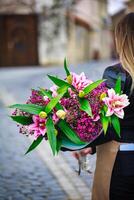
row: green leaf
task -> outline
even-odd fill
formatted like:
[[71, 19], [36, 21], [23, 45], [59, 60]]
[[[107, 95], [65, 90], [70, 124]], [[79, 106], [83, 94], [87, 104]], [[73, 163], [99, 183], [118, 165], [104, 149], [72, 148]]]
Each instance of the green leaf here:
[[104, 116], [105, 115], [105, 111], [102, 109], [101, 108], [100, 113]]
[[[47, 91], [42, 88], [40, 88], [41, 92], [43, 96], [47, 96], [50, 100], [51, 99], [53, 98], [51, 92], [52, 91], [47, 90]], [[61, 106], [60, 103], [56, 103], [58, 104], [55, 106], [57, 109], [57, 110], [62, 109], [63, 110], [62, 104]]]
[[85, 94], [86, 95], [91, 92], [91, 91], [97, 87], [103, 82], [106, 80], [104, 79], [100, 79], [102, 80], [99, 80], [90, 84], [86, 87], [83, 89], [83, 90]]
[[60, 150], [62, 145], [62, 139], [61, 138], [57, 138], [57, 148], [56, 146], [57, 153], [57, 155]]
[[81, 144], [79, 145], [86, 144], [83, 140], [82, 142], [81, 139], [77, 136], [76, 132], [72, 129], [66, 121], [62, 120], [60, 120], [58, 124], [58, 126], [61, 130], [70, 140], [76, 144]]
[[101, 109], [101, 111], [100, 111], [103, 116], [105, 116], [108, 109], [107, 105], [104, 105]]
[[118, 136], [119, 138], [120, 136], [120, 123], [119, 118], [115, 115], [114, 114], [111, 118], [111, 121], [114, 128]]
[[49, 75], [48, 74], [49, 79], [51, 79], [54, 83], [55, 84], [60, 87], [63, 86], [69, 86], [70, 88], [70, 84], [63, 80], [53, 76]]
[[57, 138], [56, 137], [54, 124], [52, 119], [50, 118], [48, 118], [46, 124], [47, 131], [47, 135], [52, 151], [54, 156], [56, 154], [57, 146]]
[[22, 124], [23, 125], [29, 125], [33, 123], [32, 117], [20, 116], [10, 116], [12, 119], [18, 123]]
[[108, 109], [108, 107], [109, 106], [105, 105], [103, 107], [104, 112], [106, 113]]
[[33, 104], [15, 104], [8, 107], [11, 108], [16, 108], [28, 113], [38, 115], [42, 110], [43, 112], [44, 108], [45, 107], [37, 105]]
[[64, 110], [63, 106], [59, 103], [58, 102], [56, 106], [55, 106], [57, 110]]
[[[63, 92], [64, 88], [67, 88], [68, 89], [69, 86], [62, 86], [57, 89], [57, 93], [60, 94]], [[67, 92], [67, 90], [65, 91]]]
[[40, 93], [42, 96], [46, 96], [51, 99], [52, 98], [52, 94], [51, 91], [43, 89], [44, 88], [40, 88]]
[[79, 150], [86, 147], [88, 144], [89, 146], [89, 143], [81, 144], [77, 144], [73, 142], [64, 135], [62, 133], [62, 147], [72, 150]]
[[80, 109], [84, 111], [90, 116], [92, 116], [92, 110], [88, 100], [86, 99], [79, 98], [80, 108]]
[[29, 153], [30, 152], [36, 148], [41, 142], [43, 140], [43, 136], [39, 136], [36, 140], [34, 140], [30, 147], [28, 149], [26, 153], [25, 154]]
[[66, 75], [69, 76], [70, 75], [70, 71], [68, 70], [67, 61], [65, 57], [64, 62], [64, 68], [66, 72]]
[[68, 86], [62, 86], [60, 92], [60, 94], [53, 98], [51, 100], [47, 105], [45, 108], [45, 111], [47, 114], [51, 112], [54, 107], [58, 104], [58, 106], [59, 109], [61, 107], [60, 104], [57, 103], [59, 102], [59, 101], [63, 96], [66, 92], [68, 88]]
[[107, 117], [103, 115], [101, 115], [101, 120], [104, 132], [105, 136], [108, 128], [109, 122], [109, 117]]
[[121, 94], [121, 77], [119, 76], [116, 82], [115, 87], [116, 88], [114, 88], [116, 93]]

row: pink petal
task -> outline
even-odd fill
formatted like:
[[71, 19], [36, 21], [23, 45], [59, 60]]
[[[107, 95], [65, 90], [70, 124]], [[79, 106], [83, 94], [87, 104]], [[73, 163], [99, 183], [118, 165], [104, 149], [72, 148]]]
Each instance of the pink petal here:
[[56, 123], [60, 120], [59, 119], [55, 113], [54, 113], [52, 117], [52, 118], [54, 122], [55, 123]]
[[80, 77], [81, 81], [83, 81], [83, 83], [86, 79], [86, 77], [84, 72], [82, 72], [79, 77]]
[[32, 124], [28, 126], [28, 129], [30, 132], [36, 129], [37, 128], [36, 124]]
[[110, 116], [113, 115], [114, 111], [113, 109], [109, 108], [108, 109], [106, 115], [106, 116]]
[[42, 134], [38, 131], [35, 131], [34, 134], [34, 140], [35, 140]]
[[52, 97], [56, 97], [58, 94], [55, 90], [54, 92], [53, 90]]
[[52, 85], [54, 86], [50, 87], [50, 91], [52, 92], [52, 96], [55, 97], [57, 96], [57, 91], [58, 87], [56, 85]]
[[112, 105], [110, 103], [111, 99], [109, 97], [105, 97], [104, 99], [103, 97], [103, 102], [108, 106]]
[[46, 96], [43, 97], [44, 101], [48, 101], [50, 99]]
[[112, 88], [110, 89], [108, 89], [108, 94], [109, 98], [112, 98], [110, 99], [114, 98], [115, 94], [116, 96], [115, 91], [113, 88]]
[[100, 116], [98, 115], [92, 120], [94, 121], [98, 121], [100, 118]]
[[34, 123], [38, 123], [39, 117], [40, 116], [35, 115], [34, 114], [32, 118]]
[[119, 97], [122, 99], [120, 99], [124, 106], [125, 107], [129, 105], [130, 103], [127, 95], [125, 94], [124, 94]]
[[44, 136], [46, 132], [46, 128], [44, 129], [39, 128], [40, 134], [40, 135]]
[[120, 111], [116, 112], [114, 112], [116, 116], [122, 119], [124, 118], [124, 110], [122, 108]]
[[79, 91], [83, 89], [88, 85], [91, 83], [92, 83], [92, 81], [87, 79], [84, 73], [83, 72], [79, 75], [78, 75], [74, 73], [72, 73], [73, 81], [72, 80], [72, 85]]

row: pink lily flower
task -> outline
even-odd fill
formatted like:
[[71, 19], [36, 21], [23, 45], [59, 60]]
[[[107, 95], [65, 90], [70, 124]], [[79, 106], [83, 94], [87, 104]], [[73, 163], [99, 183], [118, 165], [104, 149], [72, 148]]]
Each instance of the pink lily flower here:
[[52, 119], [55, 125], [59, 120], [59, 119], [56, 114], [55, 112], [52, 117]]
[[125, 94], [120, 95], [115, 93], [115, 91], [112, 87], [111, 89], [108, 89], [108, 97], [105, 97], [102, 99], [108, 107], [108, 109], [106, 115], [106, 116], [110, 116], [114, 114], [118, 117], [122, 119], [123, 119], [124, 115], [124, 111], [123, 108], [124, 108], [130, 104], [129, 100], [127, 95]]
[[34, 133], [34, 139], [36, 140], [40, 135], [44, 136], [46, 132], [46, 128], [45, 123], [46, 125], [46, 119], [43, 119], [36, 115], [33, 115], [33, 121], [34, 123], [28, 126], [28, 131], [32, 133]]
[[80, 75], [76, 74], [77, 73], [72, 73], [72, 84], [75, 88], [77, 91], [83, 90], [86, 86], [92, 83], [92, 81], [87, 79], [83, 71]]
[[58, 86], [54, 85], [51, 87], [50, 88], [51, 93], [52, 91], [52, 96], [55, 97], [58, 95], [57, 92]]
[[71, 88], [68, 88], [68, 90], [70, 97], [71, 97], [75, 98], [77, 95]]

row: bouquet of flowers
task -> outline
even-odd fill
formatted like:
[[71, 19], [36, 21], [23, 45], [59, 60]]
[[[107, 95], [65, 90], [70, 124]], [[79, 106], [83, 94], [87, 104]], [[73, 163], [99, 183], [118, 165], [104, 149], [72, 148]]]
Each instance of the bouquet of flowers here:
[[121, 78], [119, 77], [115, 85], [115, 88], [108, 89], [106, 85], [105, 80], [98, 80], [94, 82], [86, 78], [85, 74], [83, 72], [79, 75], [75, 73], [71, 73], [68, 68], [67, 63], [65, 58], [64, 63], [64, 67], [66, 74], [66, 78], [63, 80], [57, 77], [48, 74], [49, 79], [55, 84], [49, 89], [40, 88], [37, 90], [32, 89], [32, 93], [25, 104], [15, 104], [10, 106], [10, 108], [14, 108], [16, 110], [12, 113], [11, 118], [17, 123], [20, 128], [20, 133], [27, 135], [27, 136], [32, 135], [34, 136], [33, 142], [26, 152], [27, 153], [33, 150], [41, 143], [43, 139], [48, 140], [51, 148], [54, 155], [60, 151], [61, 147], [65, 147], [69, 149], [80, 149], [87, 146], [91, 143], [100, 135], [103, 130], [105, 135], [109, 125], [113, 126], [116, 134], [120, 137], [120, 123], [119, 118], [124, 118], [124, 113], [123, 109], [130, 104], [127, 95], [122, 94], [121, 87]]

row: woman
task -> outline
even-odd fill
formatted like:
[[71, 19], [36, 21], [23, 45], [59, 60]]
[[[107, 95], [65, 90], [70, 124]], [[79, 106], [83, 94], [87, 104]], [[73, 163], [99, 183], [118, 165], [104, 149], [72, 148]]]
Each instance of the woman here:
[[[119, 74], [121, 75], [122, 81], [122, 87], [123, 93], [126, 93], [129, 97], [130, 101], [130, 105], [125, 108], [125, 117], [121, 121], [121, 138], [117, 137], [113, 129], [109, 126], [107, 135], [101, 134], [95, 141], [92, 145], [96, 147], [97, 156], [96, 167], [94, 178], [92, 197], [92, 200], [134, 200], [134, 12], [127, 15], [120, 21], [115, 30], [115, 34], [116, 46], [120, 61], [121, 64], [109, 67], [105, 71], [103, 77], [107, 79], [107, 85], [113, 88]], [[81, 151], [80, 153], [83, 154], [91, 153], [91, 147]], [[78, 158], [80, 154], [76, 152], [73, 154]]]

